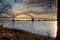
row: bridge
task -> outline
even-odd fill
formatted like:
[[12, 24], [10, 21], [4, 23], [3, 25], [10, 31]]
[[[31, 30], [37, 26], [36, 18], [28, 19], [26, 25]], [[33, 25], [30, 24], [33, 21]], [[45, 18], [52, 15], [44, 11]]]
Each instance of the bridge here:
[[[5, 19], [14, 20], [17, 18], [25, 18], [27, 17], [16, 17], [19, 16], [24, 15], [29, 16], [27, 18], [28, 19], [24, 21], [55, 21], [58, 19], [45, 18], [35, 18], [31, 15], [26, 13], [17, 13], [16, 15], [12, 13], [3, 13], [0, 15], [0, 19], [7, 18]], [[30, 18], [32, 20], [27, 20]], [[38, 20], [36, 20], [36, 19], [37, 19]]]

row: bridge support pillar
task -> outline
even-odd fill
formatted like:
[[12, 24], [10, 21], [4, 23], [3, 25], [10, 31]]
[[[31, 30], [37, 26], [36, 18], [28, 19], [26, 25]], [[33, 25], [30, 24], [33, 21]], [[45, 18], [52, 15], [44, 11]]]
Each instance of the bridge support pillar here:
[[34, 22], [34, 18], [32, 18], [32, 22]]

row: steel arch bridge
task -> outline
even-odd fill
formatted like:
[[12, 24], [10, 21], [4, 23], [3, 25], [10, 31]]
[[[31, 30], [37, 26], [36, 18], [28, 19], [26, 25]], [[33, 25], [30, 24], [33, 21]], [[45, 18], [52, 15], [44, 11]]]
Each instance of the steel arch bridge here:
[[26, 13], [17, 13], [19, 14], [15, 15], [15, 17], [20, 15], [24, 14], [30, 17], [31, 18], [35, 18], [31, 15]]
[[[25, 14], [25, 15], [29, 16], [31, 19], [34, 19], [34, 17], [31, 15], [26, 13], [19, 13], [15, 15], [15, 14], [11, 14], [11, 13], [3, 13], [0, 15], [0, 18], [11, 18], [11, 20], [15, 20], [16, 16], [19, 16], [19, 15]], [[8, 16], [4, 16], [4, 14]], [[9, 16], [9, 17], [8, 17]]]
[[[12, 13], [5, 13], [7, 12], [3, 13], [0, 15], [0, 21], [2, 17], [3, 18], [8, 18], [12, 20], [15, 20], [16, 17], [21, 15], [24, 14], [30, 17], [32, 21], [33, 20], [36, 19], [31, 15], [27, 13], [17, 13], [16, 15]], [[41, 18], [37, 20], [44, 21], [56, 21], [58, 19], [51, 19]], [[4, 14], [6, 15], [8, 16], [4, 16]], [[19, 18], [21, 18], [20, 16]], [[42, 19], [44, 20], [41, 20]]]

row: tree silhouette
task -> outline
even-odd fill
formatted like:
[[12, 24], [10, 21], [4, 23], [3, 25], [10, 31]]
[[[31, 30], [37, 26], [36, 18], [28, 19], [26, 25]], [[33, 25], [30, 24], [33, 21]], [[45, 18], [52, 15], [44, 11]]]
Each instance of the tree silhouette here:
[[48, 0], [49, 2], [49, 8], [51, 12], [52, 8], [52, 7], [55, 0]]
[[22, 0], [15, 0], [15, 2], [22, 2]]
[[[4, 0], [0, 0], [0, 17], [1, 17], [1, 14], [5, 12], [8, 13], [8, 9], [12, 8], [10, 7], [12, 6], [8, 3], [6, 4]], [[1, 21], [3, 20], [0, 19], [0, 20]], [[1, 24], [2, 23], [4, 22], [1, 22]]]
[[0, 8], [0, 15], [5, 12], [8, 12], [8, 9], [12, 6], [8, 3], [7, 5], [4, 1], [5, 0], [0, 0], [0, 5], [1, 3]]

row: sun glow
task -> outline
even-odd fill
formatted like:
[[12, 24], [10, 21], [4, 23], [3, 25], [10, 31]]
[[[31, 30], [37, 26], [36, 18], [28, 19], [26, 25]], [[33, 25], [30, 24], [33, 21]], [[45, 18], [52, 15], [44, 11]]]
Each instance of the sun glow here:
[[15, 20], [31, 20], [31, 17], [25, 14], [22, 14], [17, 16], [16, 15]]
[[13, 12], [12, 10], [13, 14], [15, 14], [24, 13], [24, 11], [20, 10], [13, 10]]

